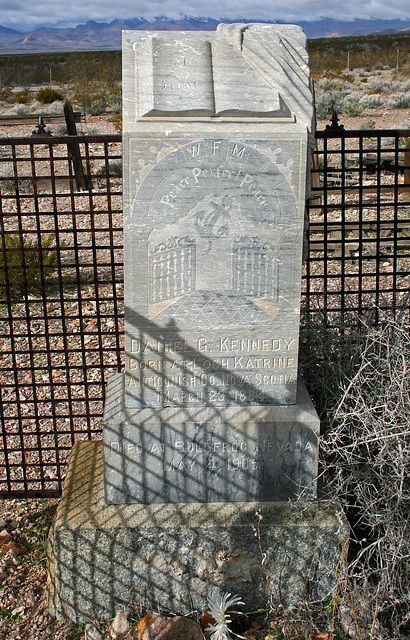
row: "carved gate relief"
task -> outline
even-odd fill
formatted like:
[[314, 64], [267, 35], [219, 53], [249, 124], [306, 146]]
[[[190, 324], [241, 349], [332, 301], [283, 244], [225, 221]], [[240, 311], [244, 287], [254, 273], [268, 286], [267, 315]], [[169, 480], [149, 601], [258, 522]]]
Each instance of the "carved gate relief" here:
[[[248, 313], [250, 300], [259, 308], [258, 316], [264, 324], [263, 315], [275, 316], [280, 298], [281, 282], [281, 246], [286, 247], [286, 238], [295, 231], [295, 208], [293, 195], [279, 164], [273, 162], [250, 145], [230, 140], [202, 140], [176, 149], [157, 164], [142, 184], [133, 204], [133, 218], [137, 226], [147, 230], [147, 317], [160, 324], [168, 324], [173, 310], [164, 311], [179, 300], [178, 311], [179, 322], [188, 322], [188, 310], [199, 303], [198, 295], [205, 292], [213, 294], [212, 305], [218, 308], [218, 302], [227, 297], [236, 310], [234, 316], [239, 323], [246, 322], [247, 312], [241, 320], [239, 311], [241, 299], [247, 299]], [[206, 313], [196, 318], [200, 326], [206, 319]], [[214, 323], [216, 314], [214, 310], [212, 317]]]

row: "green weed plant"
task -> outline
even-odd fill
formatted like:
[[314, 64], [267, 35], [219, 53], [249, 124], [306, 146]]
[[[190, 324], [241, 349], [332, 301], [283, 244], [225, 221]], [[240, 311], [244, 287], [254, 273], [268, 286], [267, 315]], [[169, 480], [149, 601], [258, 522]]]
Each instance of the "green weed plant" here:
[[55, 234], [51, 233], [41, 237], [41, 247], [37, 236], [14, 234], [4, 234], [1, 244], [0, 261], [0, 299], [4, 301], [9, 297], [14, 301], [21, 299], [27, 295], [38, 296], [42, 295], [44, 286], [49, 285], [56, 271], [57, 265], [57, 254], [55, 246]]
[[31, 102], [31, 98], [30, 94], [27, 90], [23, 90], [15, 93], [13, 95], [14, 102], [17, 104], [23, 104], [27, 105]]
[[36, 94], [36, 100], [42, 104], [51, 104], [56, 101], [64, 101], [64, 95], [59, 91], [50, 87], [44, 87], [39, 90]]

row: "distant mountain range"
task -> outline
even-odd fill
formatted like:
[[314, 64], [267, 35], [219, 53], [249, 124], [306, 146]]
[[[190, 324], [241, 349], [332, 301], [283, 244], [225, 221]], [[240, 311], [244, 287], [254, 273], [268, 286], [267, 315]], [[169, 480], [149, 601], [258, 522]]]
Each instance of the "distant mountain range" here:
[[[186, 17], [180, 20], [175, 20], [163, 17], [150, 20], [140, 17], [124, 20], [117, 19], [109, 23], [90, 21], [72, 28], [44, 28], [28, 33], [22, 33], [15, 30], [0, 26], [0, 54], [66, 51], [117, 50], [121, 49], [121, 30], [128, 30], [215, 30], [219, 22], [235, 22], [231, 20], [197, 17]], [[410, 20], [365, 20], [343, 21], [331, 19], [322, 19], [314, 21], [302, 21], [298, 23], [303, 27], [308, 38], [315, 38], [345, 36], [355, 36], [375, 34], [410, 33]], [[253, 22], [250, 20], [236, 20], [240, 22]], [[284, 21], [271, 21], [280, 24]]]

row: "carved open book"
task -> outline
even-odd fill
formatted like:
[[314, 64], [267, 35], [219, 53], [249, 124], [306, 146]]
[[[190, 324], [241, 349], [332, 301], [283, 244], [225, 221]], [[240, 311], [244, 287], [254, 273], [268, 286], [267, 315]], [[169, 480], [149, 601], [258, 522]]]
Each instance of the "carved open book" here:
[[[299, 33], [294, 30], [283, 33], [283, 29], [270, 35], [277, 40], [267, 53], [265, 40], [260, 39], [260, 29], [256, 25], [236, 27], [236, 31], [230, 30], [228, 25], [222, 25], [226, 28], [210, 34], [183, 33], [164, 35], [149, 34], [135, 45], [137, 88], [137, 117], [156, 116], [246, 116], [291, 118], [295, 111], [287, 95], [287, 87], [282, 87], [279, 78], [295, 66], [292, 62], [295, 57], [302, 58]], [[296, 84], [303, 85], [303, 94], [308, 87], [308, 62], [302, 59], [299, 63], [302, 73]], [[304, 67], [307, 73], [303, 78]]]

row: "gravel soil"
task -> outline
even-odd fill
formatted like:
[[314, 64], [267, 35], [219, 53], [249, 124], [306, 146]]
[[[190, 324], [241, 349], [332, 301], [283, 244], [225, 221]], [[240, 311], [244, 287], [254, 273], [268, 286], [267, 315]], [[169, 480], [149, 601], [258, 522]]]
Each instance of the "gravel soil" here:
[[57, 504], [57, 500], [39, 500], [35, 499], [21, 500], [14, 499], [0, 501], [0, 539], [3, 543], [0, 547], [0, 638], [10, 640], [32, 640], [36, 639], [47, 640], [51, 639], [66, 640], [73, 638], [71, 625], [56, 622], [48, 614], [45, 589], [46, 583], [46, 545], [47, 535]]

